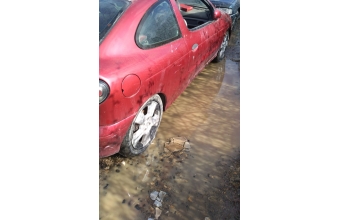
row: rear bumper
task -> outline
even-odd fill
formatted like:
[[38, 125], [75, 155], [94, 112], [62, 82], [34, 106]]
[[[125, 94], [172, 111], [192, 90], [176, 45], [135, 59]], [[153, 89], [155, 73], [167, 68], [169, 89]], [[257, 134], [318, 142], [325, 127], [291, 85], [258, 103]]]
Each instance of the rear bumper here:
[[105, 126], [100, 126], [99, 129], [99, 157], [101, 158], [110, 156], [119, 152], [121, 144], [133, 120], [134, 116], [135, 115], [132, 115], [127, 118], [121, 121], [111, 125]]

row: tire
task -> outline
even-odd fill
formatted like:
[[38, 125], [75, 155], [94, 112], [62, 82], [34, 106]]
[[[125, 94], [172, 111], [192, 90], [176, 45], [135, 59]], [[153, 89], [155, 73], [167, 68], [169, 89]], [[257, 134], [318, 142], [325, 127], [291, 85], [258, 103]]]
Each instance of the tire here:
[[159, 95], [156, 94], [147, 100], [142, 106], [137, 113], [121, 145], [119, 153], [120, 154], [126, 157], [131, 157], [136, 156], [144, 152], [149, 146], [154, 139], [162, 118], [163, 112], [163, 103]]
[[226, 54], [226, 49], [228, 45], [229, 39], [229, 31], [227, 31], [222, 42], [219, 50], [216, 57], [214, 58], [213, 62], [217, 63], [218, 62], [219, 62], [224, 59], [224, 58]]
[[240, 8], [239, 8], [236, 13], [234, 19], [232, 19], [232, 23], [231, 30], [234, 30], [235, 25], [238, 19], [239, 21], [240, 17]]

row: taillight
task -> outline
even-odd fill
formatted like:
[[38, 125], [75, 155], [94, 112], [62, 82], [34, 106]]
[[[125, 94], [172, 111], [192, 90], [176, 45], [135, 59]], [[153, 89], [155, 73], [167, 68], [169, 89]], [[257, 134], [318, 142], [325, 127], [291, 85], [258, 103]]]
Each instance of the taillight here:
[[104, 81], [100, 80], [99, 81], [99, 104], [103, 102], [108, 96], [110, 91], [109, 88], [109, 86]]

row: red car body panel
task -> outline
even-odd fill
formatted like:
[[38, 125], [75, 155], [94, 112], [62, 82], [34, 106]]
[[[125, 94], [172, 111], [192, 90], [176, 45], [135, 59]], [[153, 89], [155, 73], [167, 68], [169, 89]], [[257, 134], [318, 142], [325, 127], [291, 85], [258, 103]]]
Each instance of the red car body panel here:
[[182, 34], [181, 38], [161, 46], [149, 49], [142, 49], [137, 46], [135, 40], [135, 32], [142, 18], [147, 10], [157, 1], [155, 0], [137, 0], [132, 2], [128, 9], [116, 23], [112, 29], [102, 41], [99, 47], [99, 73], [100, 79], [106, 82], [110, 88], [110, 93], [108, 97], [99, 107], [99, 139], [100, 157], [105, 157], [119, 152], [120, 146], [132, 122], [134, 117], [141, 106], [148, 98], [155, 94], [160, 94], [163, 100], [165, 111], [183, 91], [203, 68], [215, 57], [223, 39], [224, 34], [231, 24], [231, 18], [223, 13], [220, 18], [213, 21], [209, 24], [195, 31], [190, 31], [187, 27], [179, 10], [175, 1], [171, 0], [172, 5]]

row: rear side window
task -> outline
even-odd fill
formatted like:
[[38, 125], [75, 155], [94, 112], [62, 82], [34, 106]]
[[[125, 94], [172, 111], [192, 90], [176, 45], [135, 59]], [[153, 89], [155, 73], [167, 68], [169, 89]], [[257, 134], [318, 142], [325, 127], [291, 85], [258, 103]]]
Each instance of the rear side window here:
[[143, 49], [153, 48], [158, 46], [163, 45], [181, 37], [181, 33], [175, 16], [171, 4], [167, 0], [163, 0], [156, 3], [148, 10], [142, 19], [138, 27], [136, 34], [136, 42], [139, 47]]
[[130, 4], [130, 2], [126, 0], [99, 0], [99, 39], [100, 41], [114, 24], [120, 16], [127, 8]]

